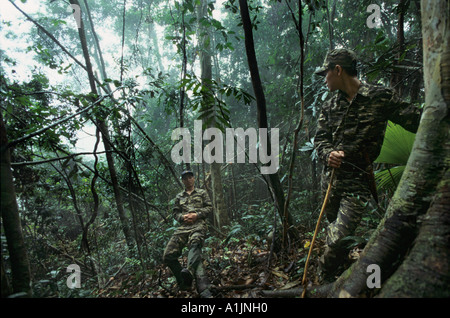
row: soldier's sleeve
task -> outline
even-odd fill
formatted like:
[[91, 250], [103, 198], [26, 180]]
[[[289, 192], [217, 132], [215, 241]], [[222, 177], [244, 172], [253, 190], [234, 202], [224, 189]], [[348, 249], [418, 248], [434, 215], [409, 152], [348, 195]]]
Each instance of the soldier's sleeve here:
[[175, 199], [175, 202], [172, 210], [173, 214], [174, 219], [180, 223], [183, 223], [183, 219], [182, 210], [180, 204], [180, 199], [178, 195], [177, 195]]
[[416, 133], [418, 128], [422, 112], [422, 109], [419, 108], [412, 104], [402, 101], [398, 95], [398, 94], [391, 90], [391, 94], [389, 102], [387, 103], [388, 111], [389, 116], [388, 119], [397, 124], [398, 124], [407, 130], [411, 132]]
[[201, 196], [202, 196], [203, 206], [202, 208], [198, 209], [197, 208], [196, 214], [197, 212], [197, 217], [201, 219], [206, 219], [212, 211], [213, 210], [211, 201], [208, 194], [206, 190], [203, 190]]
[[328, 162], [328, 157], [330, 152], [334, 150], [332, 143], [332, 134], [328, 124], [328, 118], [326, 108], [327, 110], [328, 102], [322, 110], [319, 117], [317, 128], [314, 140], [314, 148], [316, 149], [319, 159], [326, 163]]

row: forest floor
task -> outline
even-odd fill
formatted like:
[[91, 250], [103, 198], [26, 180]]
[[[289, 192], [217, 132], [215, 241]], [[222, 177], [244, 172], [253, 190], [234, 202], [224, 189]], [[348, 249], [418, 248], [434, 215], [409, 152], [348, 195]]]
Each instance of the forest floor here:
[[[296, 247], [287, 248], [288, 252], [271, 252], [269, 246], [260, 245], [254, 242], [250, 244], [246, 239], [236, 239], [231, 243], [225, 244], [213, 244], [204, 253], [204, 264], [208, 277], [212, 284], [213, 297], [222, 298], [252, 298], [263, 297], [262, 290], [284, 290], [301, 287], [301, 283], [306, 259], [308, 254], [310, 238], [299, 239]], [[178, 291], [175, 281], [169, 269], [164, 265], [160, 265], [145, 275], [127, 272], [125, 270], [110, 278], [111, 282], [108, 287], [97, 291], [97, 297], [155, 298], [199, 298], [194, 281], [192, 291]], [[324, 241], [320, 238], [315, 241], [313, 252], [308, 265], [308, 282], [313, 285], [319, 285], [319, 278], [317, 274], [318, 256], [323, 253]], [[182, 265], [186, 265], [186, 255], [181, 260]]]

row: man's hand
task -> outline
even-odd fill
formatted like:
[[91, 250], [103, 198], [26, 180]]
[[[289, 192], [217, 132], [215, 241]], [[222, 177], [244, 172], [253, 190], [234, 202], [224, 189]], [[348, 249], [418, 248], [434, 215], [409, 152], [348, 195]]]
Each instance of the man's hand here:
[[184, 222], [188, 224], [192, 224], [195, 223], [198, 217], [197, 213], [193, 212], [190, 212], [182, 217], [184, 217]]
[[341, 164], [344, 157], [344, 152], [342, 151], [332, 151], [329, 156], [328, 161], [328, 165], [333, 168], [339, 168]]

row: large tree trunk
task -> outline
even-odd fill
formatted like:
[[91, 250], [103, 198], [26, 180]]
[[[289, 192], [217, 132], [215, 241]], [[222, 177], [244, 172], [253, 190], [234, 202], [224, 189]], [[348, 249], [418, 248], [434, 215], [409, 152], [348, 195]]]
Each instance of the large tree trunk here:
[[[10, 151], [8, 147], [8, 143], [5, 125], [3, 121], [2, 111], [0, 114], [0, 177], [1, 175], [0, 186], [1, 195], [0, 206], [2, 223], [5, 233], [10, 258], [12, 277], [12, 290], [14, 294], [22, 293], [26, 296], [31, 297], [32, 293], [31, 286], [31, 277], [29, 260], [23, 236], [22, 228], [17, 203], [10, 162]], [[4, 270], [2, 260], [2, 297], [9, 296], [3, 294], [4, 288], [3, 274]], [[6, 286], [6, 291], [9, 291], [9, 286]]]
[[412, 152], [405, 171], [382, 222], [362, 253], [361, 258], [345, 273], [336, 282], [330, 296], [341, 297], [354, 297], [371, 294], [375, 291], [367, 287], [367, 269], [369, 264], [377, 264], [381, 270], [382, 289], [378, 295], [388, 297], [450, 297], [450, 273], [449, 269], [450, 259], [450, 217], [448, 212], [450, 204], [449, 200], [450, 136], [450, 57], [448, 0], [422, 0], [422, 24], [424, 56], [425, 107]]
[[[200, 48], [199, 52], [201, 68], [201, 73], [202, 85], [206, 91], [203, 101], [203, 107], [215, 107], [215, 102], [210, 91], [209, 83], [212, 79], [212, 60], [210, 48], [210, 31], [199, 22], [199, 28]], [[212, 187], [214, 212], [216, 224], [219, 228], [230, 224], [230, 220], [228, 215], [228, 211], [226, 207], [224, 196], [221, 172], [221, 163], [212, 162], [210, 166], [210, 170]], [[206, 0], [202, 0], [197, 10], [197, 21], [207, 17], [207, 10], [208, 8]], [[211, 122], [210, 127], [215, 127], [215, 118]], [[215, 110], [211, 115], [215, 117]]]
[[[435, 160], [428, 162], [429, 167], [437, 164], [440, 169], [436, 169], [434, 174], [430, 174], [436, 185], [432, 195], [431, 203], [425, 215], [418, 220], [421, 224], [419, 231], [411, 250], [401, 265], [383, 287], [380, 295], [386, 297], [450, 297], [450, 291], [450, 161], [450, 40], [450, 20], [448, 15], [449, 1], [445, 0], [436, 1], [430, 0], [422, 0], [422, 26], [424, 54], [423, 64], [424, 70], [426, 115], [433, 112], [433, 116], [424, 116], [422, 134], [436, 133], [432, 143], [422, 144], [420, 148], [434, 153]], [[434, 129], [433, 125], [438, 125], [440, 129]]]
[[432, 203], [426, 214], [422, 219], [422, 224], [413, 246], [407, 257], [398, 269], [386, 283], [383, 287], [380, 294], [381, 297], [450, 297], [450, 291], [450, 215], [449, 211], [450, 193], [450, 170], [447, 168], [446, 172], [439, 184]]

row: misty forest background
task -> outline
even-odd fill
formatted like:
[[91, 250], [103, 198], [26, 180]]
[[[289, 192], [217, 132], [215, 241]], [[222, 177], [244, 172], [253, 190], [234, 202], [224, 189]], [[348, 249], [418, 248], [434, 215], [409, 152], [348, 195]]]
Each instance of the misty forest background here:
[[[206, 271], [216, 288], [215, 295], [225, 297], [256, 297], [261, 290], [289, 290], [299, 287], [309, 247], [321, 206], [320, 185], [321, 166], [312, 147], [316, 124], [322, 103], [330, 96], [322, 78], [313, 74], [329, 49], [344, 47], [354, 49], [360, 57], [359, 74], [364, 81], [392, 87], [406, 100], [422, 108], [425, 101], [421, 14], [421, 3], [417, 0], [382, 1], [378, 0], [341, 1], [333, 0], [292, 1], [288, 0], [209, 1], [205, 0], [39, 1], [11, 1], [2, 2], [1, 25], [1, 64], [2, 164], [10, 164], [13, 177], [9, 180], [2, 167], [2, 199], [7, 198], [11, 206], [2, 205], [2, 295], [46, 297], [196, 297], [195, 293], [176, 294], [174, 280], [161, 261], [164, 248], [177, 224], [170, 215], [175, 196], [182, 188], [180, 173], [189, 166], [172, 163], [170, 152], [177, 141], [171, 141], [172, 130], [184, 126], [193, 133], [193, 121], [201, 119], [205, 127], [280, 128], [280, 168], [275, 175], [260, 174], [260, 163], [191, 164], [197, 186], [207, 189], [214, 204], [214, 214], [209, 221], [209, 236], [203, 249]], [[379, 205], [370, 204], [355, 235], [348, 238], [349, 263], [355, 261], [383, 218], [398, 185], [412, 149], [415, 136], [390, 123], [382, 152], [375, 165]], [[311, 258], [309, 279], [311, 284], [318, 285], [316, 274], [317, 258], [323, 250], [325, 219]], [[81, 288], [69, 289], [66, 283], [70, 263], [81, 267]], [[71, 4], [81, 8], [81, 22], [74, 19]], [[3, 158], [6, 144], [10, 153], [10, 161]], [[6, 209], [13, 217], [16, 223], [6, 221]], [[244, 4], [248, 7], [248, 20], [242, 8]]]

